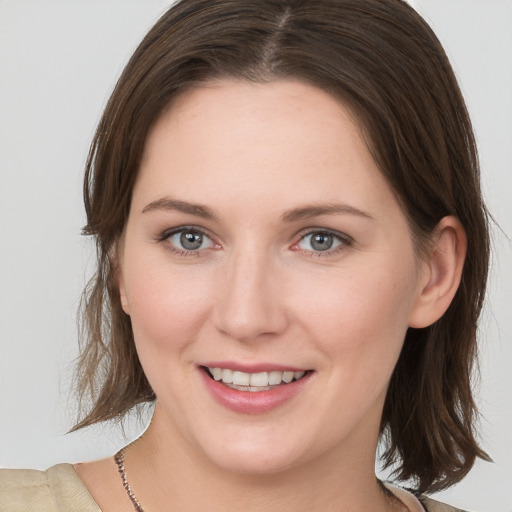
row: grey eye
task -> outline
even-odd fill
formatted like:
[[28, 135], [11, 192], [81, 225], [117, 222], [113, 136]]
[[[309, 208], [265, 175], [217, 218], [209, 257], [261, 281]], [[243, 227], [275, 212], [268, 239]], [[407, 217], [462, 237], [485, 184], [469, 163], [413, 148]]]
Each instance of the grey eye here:
[[168, 238], [171, 244], [180, 250], [187, 251], [197, 251], [213, 247], [214, 245], [213, 241], [207, 236], [199, 230], [188, 228], [190, 229], [183, 229], [175, 232], [171, 235]]
[[183, 248], [187, 250], [196, 250], [200, 248], [203, 243], [203, 237], [202, 233], [196, 232], [182, 232], [180, 235], [180, 243]]
[[341, 235], [339, 236], [329, 232], [321, 231], [316, 231], [303, 236], [298, 245], [303, 250], [314, 252], [323, 252], [328, 251], [342, 245], [349, 245], [349, 240], [343, 239]]
[[329, 250], [333, 245], [334, 240], [332, 235], [325, 233], [316, 233], [318, 234], [311, 235], [311, 239], [310, 243], [312, 248], [317, 251], [322, 251]]

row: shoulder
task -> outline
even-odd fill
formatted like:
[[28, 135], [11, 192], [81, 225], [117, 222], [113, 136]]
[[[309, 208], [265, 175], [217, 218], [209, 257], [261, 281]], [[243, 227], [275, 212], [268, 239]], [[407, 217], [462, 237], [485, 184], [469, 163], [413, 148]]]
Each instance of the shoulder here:
[[437, 501], [424, 495], [419, 496], [419, 501], [421, 502], [428, 512], [465, 512], [465, 511]]
[[437, 501], [427, 496], [404, 488], [389, 482], [383, 482], [383, 485], [408, 508], [411, 512], [465, 512], [465, 511]]
[[102, 512], [74, 470], [72, 464], [59, 464], [44, 471], [28, 469], [0, 469], [0, 512]]

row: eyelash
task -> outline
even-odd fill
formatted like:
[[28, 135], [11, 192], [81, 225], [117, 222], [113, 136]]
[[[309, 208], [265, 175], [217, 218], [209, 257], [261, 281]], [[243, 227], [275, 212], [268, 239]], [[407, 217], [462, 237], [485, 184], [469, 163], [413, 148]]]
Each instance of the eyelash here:
[[180, 226], [180, 227], [165, 231], [157, 239], [158, 242], [167, 242], [167, 249], [172, 253], [181, 256], [190, 257], [188, 256], [200, 257], [204, 250], [192, 250], [182, 249], [178, 247], [170, 241], [171, 237], [178, 234], [189, 233], [200, 234], [206, 239], [210, 240], [215, 249], [221, 246], [213, 241], [211, 236], [210, 236], [201, 228], [194, 226]]
[[[291, 245], [291, 250], [295, 251], [299, 251], [310, 257], [328, 257], [337, 254], [353, 244], [353, 239], [349, 236], [343, 233], [327, 229], [310, 229], [306, 232], [301, 234], [299, 240]], [[181, 226], [164, 232], [157, 238], [157, 242], [167, 242], [167, 247], [170, 252], [179, 256], [190, 257], [188, 256], [200, 257], [202, 252], [209, 247], [199, 250], [193, 250], [181, 249], [170, 241], [171, 237], [178, 234], [189, 233], [199, 234], [210, 241], [216, 250], [220, 245], [215, 242], [204, 230], [196, 226]], [[339, 243], [333, 249], [329, 249], [322, 251], [309, 250], [300, 248], [299, 244], [308, 237], [318, 235], [330, 236]]]
[[[310, 229], [308, 231], [300, 235], [300, 240], [292, 245], [292, 250], [299, 251], [310, 257], [327, 257], [336, 255], [341, 252], [342, 252], [352, 245], [354, 241], [351, 237], [343, 233], [327, 229]], [[331, 237], [338, 242], [338, 245], [333, 248], [322, 251], [306, 250], [299, 247], [300, 243], [307, 238], [316, 235], [326, 235]]]

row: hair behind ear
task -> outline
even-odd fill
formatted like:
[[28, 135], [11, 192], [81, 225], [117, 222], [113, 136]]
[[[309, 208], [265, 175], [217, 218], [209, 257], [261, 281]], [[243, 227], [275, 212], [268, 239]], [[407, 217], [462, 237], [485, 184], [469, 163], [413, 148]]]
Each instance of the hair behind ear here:
[[394, 474], [401, 480], [415, 480], [419, 491], [436, 492], [457, 483], [468, 473], [477, 457], [487, 461], [492, 459], [479, 447], [474, 435], [477, 411], [472, 394], [471, 377], [476, 354], [476, 321], [461, 322], [465, 319], [477, 319], [482, 304], [471, 303], [464, 278], [464, 263], [467, 252], [467, 237], [463, 226], [456, 217], [448, 216], [442, 219], [434, 231], [429, 252], [425, 260], [425, 280], [413, 312], [403, 348], [391, 380], [384, 409], [381, 428], [387, 447], [383, 456], [384, 467], [391, 468], [401, 461]]
[[113, 244], [109, 249], [98, 250], [100, 262], [96, 273], [90, 280], [83, 293], [80, 306], [79, 319], [81, 353], [77, 361], [77, 367], [83, 370], [75, 375], [75, 384], [79, 402], [78, 421], [70, 431], [75, 431], [102, 421], [119, 420], [135, 405], [154, 401], [156, 397], [142, 369], [135, 347], [130, 317], [125, 313], [120, 294], [119, 283], [119, 261]]

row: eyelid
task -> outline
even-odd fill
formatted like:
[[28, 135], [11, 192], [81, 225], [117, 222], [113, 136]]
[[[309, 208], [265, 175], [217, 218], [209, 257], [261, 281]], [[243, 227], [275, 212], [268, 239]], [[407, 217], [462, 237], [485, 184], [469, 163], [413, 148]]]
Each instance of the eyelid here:
[[181, 225], [163, 230], [160, 236], [163, 239], [167, 238], [172, 235], [180, 232], [187, 231], [196, 231], [210, 238], [212, 237], [205, 229], [198, 226], [192, 225]]
[[[194, 225], [183, 225], [167, 229], [162, 232], [156, 238], [156, 242], [167, 242], [168, 248], [171, 252], [181, 255], [193, 255], [198, 256], [210, 249], [218, 250], [222, 247], [209, 232], [209, 231], [201, 227]], [[295, 236], [296, 240], [290, 248], [295, 251], [301, 251], [308, 254], [318, 256], [328, 256], [344, 250], [354, 244], [354, 239], [345, 233], [330, 228], [310, 227], [303, 230]], [[169, 240], [171, 236], [187, 231], [194, 232], [198, 232], [211, 241], [212, 245], [203, 249], [189, 250], [178, 247]], [[309, 250], [299, 247], [300, 242], [307, 237], [316, 234], [327, 234], [335, 238], [340, 242], [336, 247], [322, 251]]]
[[[182, 225], [167, 229], [157, 236], [156, 241], [159, 242], [167, 242], [169, 250], [174, 253], [185, 256], [188, 255], [200, 256], [204, 252], [209, 249], [219, 249], [222, 247], [209, 232], [203, 228], [193, 225]], [[170, 242], [170, 238], [174, 235], [187, 231], [200, 233], [203, 236], [211, 241], [212, 245], [211, 247], [207, 247], [203, 249], [193, 250], [189, 250], [182, 248], [176, 246]]]
[[352, 242], [355, 240], [351, 236], [344, 232], [331, 228], [324, 227], [318, 226], [309, 226], [311, 227], [304, 228], [299, 231], [296, 236], [298, 239], [302, 239], [307, 236], [312, 234], [323, 233], [329, 234], [348, 242]]
[[[307, 228], [297, 235], [298, 240], [292, 244], [292, 250], [301, 251], [308, 254], [318, 256], [328, 256], [342, 251], [354, 244], [354, 239], [345, 233], [335, 230], [327, 228], [318, 228]], [[337, 239], [341, 243], [334, 248], [323, 251], [318, 251], [303, 249], [299, 247], [300, 242], [309, 236], [315, 235], [316, 234], [327, 234]]]

